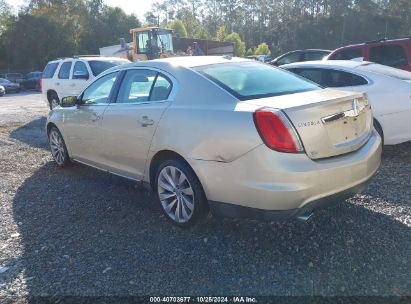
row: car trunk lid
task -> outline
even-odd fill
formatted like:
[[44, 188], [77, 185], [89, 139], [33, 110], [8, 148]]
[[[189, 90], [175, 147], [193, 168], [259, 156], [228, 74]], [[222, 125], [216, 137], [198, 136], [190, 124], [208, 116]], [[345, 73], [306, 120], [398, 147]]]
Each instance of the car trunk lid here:
[[367, 142], [371, 133], [372, 127], [372, 113], [367, 99], [364, 94], [328, 89], [313, 91], [245, 101], [244, 103], [251, 104], [257, 107], [267, 107], [281, 109], [288, 117], [294, 126], [301, 140], [307, 154], [312, 159], [320, 159], [348, 153], [357, 150]]

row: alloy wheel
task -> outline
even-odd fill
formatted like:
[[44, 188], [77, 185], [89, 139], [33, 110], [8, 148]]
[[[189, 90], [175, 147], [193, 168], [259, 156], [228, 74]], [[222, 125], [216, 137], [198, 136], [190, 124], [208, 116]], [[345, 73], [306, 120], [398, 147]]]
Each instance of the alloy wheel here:
[[189, 221], [193, 215], [194, 211], [194, 203], [195, 203], [193, 190], [185, 174], [177, 168], [173, 166], [167, 166], [161, 170], [158, 176], [158, 195], [164, 210], [169, 217], [174, 221], [178, 223], [185, 223]]
[[63, 165], [65, 162], [66, 158], [66, 154], [64, 144], [64, 142], [61, 136], [57, 131], [53, 130], [50, 133], [49, 139], [50, 143], [51, 150], [53, 157], [57, 163], [59, 165]]

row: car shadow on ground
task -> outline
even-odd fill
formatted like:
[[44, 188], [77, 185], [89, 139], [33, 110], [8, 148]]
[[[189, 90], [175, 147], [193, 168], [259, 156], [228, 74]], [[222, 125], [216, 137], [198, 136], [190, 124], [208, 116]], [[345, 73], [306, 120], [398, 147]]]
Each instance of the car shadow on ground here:
[[32, 121], [15, 129], [10, 133], [9, 137], [17, 140], [31, 146], [35, 148], [47, 149], [49, 148], [47, 136], [45, 129], [46, 121], [47, 121], [46, 117], [41, 117]]
[[48, 295], [140, 295], [193, 295], [243, 294], [257, 295], [402, 295], [411, 291], [409, 263], [411, 236], [409, 227], [389, 216], [369, 210], [358, 204], [344, 203], [333, 209], [321, 211], [307, 223], [292, 221], [273, 223], [212, 218], [190, 229], [185, 230], [173, 226], [164, 217], [151, 193], [140, 190], [134, 183], [112, 175], [78, 165], [63, 169], [57, 168], [53, 162], [48, 162], [23, 183], [16, 193], [13, 203], [14, 220], [18, 222], [24, 248], [18, 262], [25, 275], [29, 296]]

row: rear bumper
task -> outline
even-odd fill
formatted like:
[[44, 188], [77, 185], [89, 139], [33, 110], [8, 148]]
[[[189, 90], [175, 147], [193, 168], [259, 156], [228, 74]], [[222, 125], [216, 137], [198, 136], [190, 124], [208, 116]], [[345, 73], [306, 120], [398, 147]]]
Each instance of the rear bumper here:
[[365, 182], [358, 185], [338, 193], [308, 203], [300, 208], [285, 210], [265, 210], [247, 207], [231, 204], [212, 201], [209, 201], [210, 209], [213, 215], [232, 218], [244, 218], [260, 220], [284, 220], [301, 216], [308, 215], [316, 211], [332, 207], [346, 200], [363, 191], [369, 182]]
[[[249, 152], [233, 162], [228, 163], [193, 160], [188, 160], [202, 183], [207, 198], [215, 208], [217, 212], [222, 209], [231, 209], [230, 205], [248, 208], [257, 209], [257, 211], [247, 210], [246, 214], [259, 213], [258, 210], [264, 211], [287, 211], [293, 216], [324, 205], [328, 205], [335, 201], [340, 201], [353, 195], [362, 189], [378, 169], [381, 159], [381, 137], [374, 131], [368, 142], [355, 152], [327, 159], [317, 160], [312, 160], [305, 154], [290, 154], [273, 151], [262, 145]], [[244, 211], [236, 211], [238, 215]], [[220, 205], [225, 202], [228, 206]], [[224, 213], [234, 213], [228, 211]]]

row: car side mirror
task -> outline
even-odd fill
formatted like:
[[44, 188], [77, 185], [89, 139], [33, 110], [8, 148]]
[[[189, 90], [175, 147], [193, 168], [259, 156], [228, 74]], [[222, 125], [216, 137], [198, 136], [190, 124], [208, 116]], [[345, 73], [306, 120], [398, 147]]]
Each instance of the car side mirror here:
[[74, 71], [72, 78], [75, 79], [81, 79], [88, 80], [89, 78], [89, 74], [85, 72], [77, 71], [75, 73]]
[[70, 107], [74, 106], [79, 103], [78, 98], [75, 96], [70, 96], [62, 98], [61, 104], [61, 107]]

